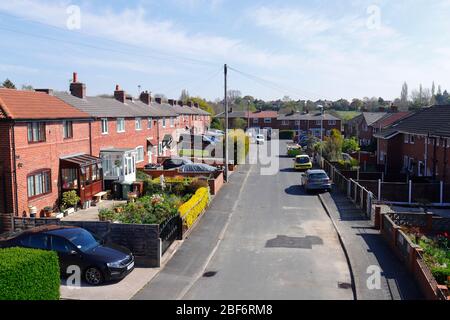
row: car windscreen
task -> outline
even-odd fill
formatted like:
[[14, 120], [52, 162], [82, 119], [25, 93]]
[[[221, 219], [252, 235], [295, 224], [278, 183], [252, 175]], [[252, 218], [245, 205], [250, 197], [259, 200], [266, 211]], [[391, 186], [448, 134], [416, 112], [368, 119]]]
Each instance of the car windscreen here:
[[310, 161], [310, 159], [306, 157], [300, 157], [296, 159], [296, 162], [299, 164], [308, 164]]
[[313, 174], [309, 174], [309, 176], [308, 176], [310, 180], [327, 180], [328, 178], [328, 176], [324, 173], [311, 173]]
[[83, 252], [86, 252], [100, 245], [100, 241], [90, 233], [87, 231], [83, 229], [78, 229], [75, 231], [70, 233], [66, 238], [74, 245], [80, 250]]

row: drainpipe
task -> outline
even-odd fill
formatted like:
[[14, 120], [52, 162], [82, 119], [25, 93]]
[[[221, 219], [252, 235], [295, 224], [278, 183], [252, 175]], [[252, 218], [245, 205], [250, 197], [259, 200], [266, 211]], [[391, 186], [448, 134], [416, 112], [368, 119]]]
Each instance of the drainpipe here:
[[[14, 129], [16, 124], [14, 120], [10, 126], [11, 135], [10, 133], [11, 144], [13, 156], [13, 165], [14, 167], [11, 173], [13, 174], [13, 178], [14, 200], [14, 206], [12, 214], [13, 214], [12, 221], [14, 221], [14, 216], [18, 216], [18, 195], [17, 174], [17, 167], [16, 154], [15, 137], [15, 133]], [[14, 229], [14, 225], [12, 225], [13, 230]]]
[[428, 176], [428, 149], [429, 137], [428, 135], [425, 139], [425, 156], [424, 160], [425, 164], [425, 176]]
[[93, 156], [94, 156], [93, 153], [92, 135], [92, 120], [89, 120], [89, 141], [90, 155]]
[[434, 141], [433, 159], [433, 181], [437, 180], [436, 179], [437, 169], [437, 158], [436, 160], [437, 152], [437, 138], [435, 137], [433, 137]]
[[446, 175], [447, 167], [447, 153], [448, 143], [448, 139], [445, 139], [444, 154], [444, 158], [443, 179], [444, 183], [446, 183], [447, 173]]

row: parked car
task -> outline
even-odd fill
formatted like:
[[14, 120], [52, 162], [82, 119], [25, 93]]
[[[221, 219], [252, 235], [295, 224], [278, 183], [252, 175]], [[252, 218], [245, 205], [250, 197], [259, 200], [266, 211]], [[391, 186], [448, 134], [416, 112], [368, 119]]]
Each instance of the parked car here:
[[211, 135], [222, 136], [225, 134], [224, 131], [216, 129], [210, 129], [209, 131], [208, 129], [207, 135]]
[[260, 134], [258, 134], [255, 139], [257, 144], [260, 145], [265, 143], [265, 139], [264, 135]]
[[10, 237], [2, 243], [1, 247], [21, 247], [44, 250], [55, 251], [59, 257], [60, 268], [62, 276], [67, 276], [67, 267], [74, 265], [79, 267], [84, 280], [91, 285], [99, 285], [107, 281], [124, 279], [134, 268], [134, 257], [129, 249], [113, 244], [106, 244], [96, 236], [82, 228], [76, 227], [69, 227], [54, 225], [48, 225], [27, 230]]
[[311, 159], [308, 155], [297, 155], [295, 159], [294, 160], [294, 169], [297, 170], [302, 170], [306, 171], [307, 170], [312, 169], [313, 165]]
[[183, 173], [187, 173], [206, 172], [215, 172], [219, 170], [218, 168], [206, 164], [198, 163], [191, 163], [193, 164], [188, 164], [184, 165], [179, 168], [179, 171]]
[[145, 170], [159, 170], [163, 168], [161, 165], [162, 164], [146, 164], [144, 167]]
[[308, 170], [302, 177], [302, 184], [304, 188], [307, 192], [312, 191], [327, 191], [331, 192], [332, 188], [332, 182], [324, 170]]
[[193, 163], [190, 159], [183, 157], [173, 157], [165, 159], [162, 163], [162, 166], [164, 170], [173, 170], [178, 168], [184, 165]]

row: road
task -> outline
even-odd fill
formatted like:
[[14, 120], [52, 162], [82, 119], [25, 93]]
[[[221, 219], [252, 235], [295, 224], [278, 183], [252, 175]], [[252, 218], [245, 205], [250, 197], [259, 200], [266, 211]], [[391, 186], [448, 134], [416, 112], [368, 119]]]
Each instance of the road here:
[[[239, 172], [234, 173], [229, 184], [225, 186], [197, 227], [158, 276], [136, 295], [134, 299], [204, 299], [209, 300], [254, 299], [258, 300], [271, 299], [289, 299], [296, 300], [319, 299], [340, 299], [347, 300], [354, 299], [350, 285], [345, 285], [351, 283], [349, 269], [337, 235], [333, 226], [316, 195], [306, 195], [300, 185], [300, 173], [292, 172], [292, 159], [277, 155], [281, 167], [276, 175], [261, 175], [261, 165], [249, 165], [241, 166]], [[285, 155], [285, 143], [281, 142], [280, 155]]]

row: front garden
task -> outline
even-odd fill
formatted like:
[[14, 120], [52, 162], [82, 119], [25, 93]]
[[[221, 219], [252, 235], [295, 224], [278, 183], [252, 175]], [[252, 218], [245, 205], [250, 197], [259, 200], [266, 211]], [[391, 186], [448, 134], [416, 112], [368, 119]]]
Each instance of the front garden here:
[[[183, 217], [184, 210], [179, 211], [188, 203], [196, 202], [199, 190], [202, 190], [202, 194], [207, 193], [209, 202], [209, 196], [208, 181], [204, 179], [184, 177], [165, 178], [161, 182], [160, 178], [152, 179], [148, 176], [144, 181], [144, 191], [142, 196], [125, 204], [118, 205], [110, 209], [105, 209], [99, 210], [99, 220], [106, 221], [129, 224], [160, 224], [169, 219], [178, 213]], [[204, 211], [207, 205], [202, 205], [199, 210]]]
[[407, 234], [414, 244], [418, 245], [423, 251], [423, 260], [431, 271], [434, 277], [438, 283], [450, 286], [450, 234], [446, 232], [433, 235], [426, 235], [422, 233], [419, 228], [408, 228], [402, 227], [403, 231]]

